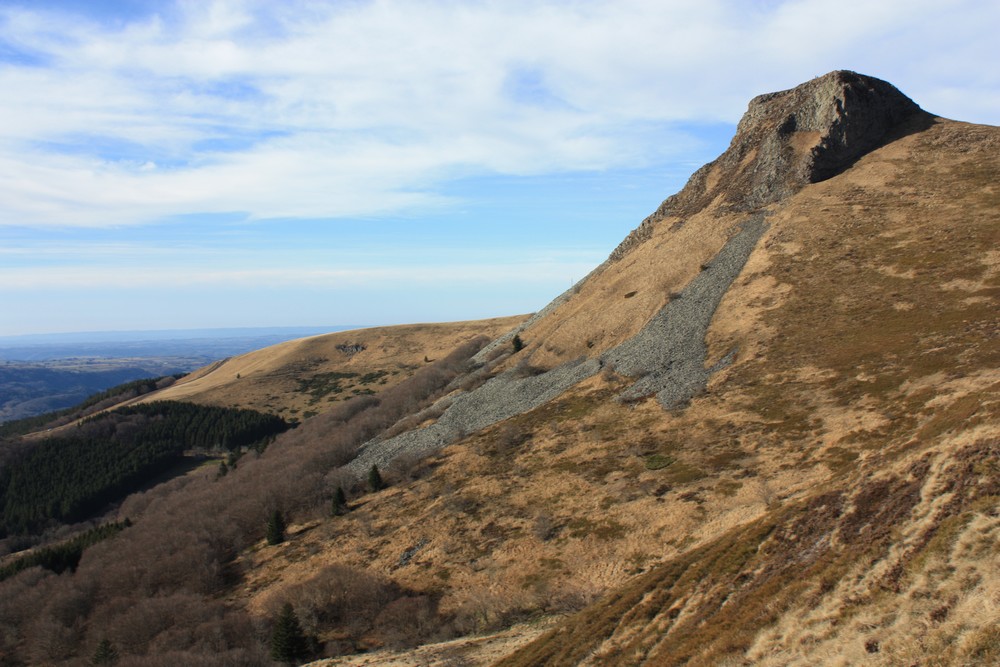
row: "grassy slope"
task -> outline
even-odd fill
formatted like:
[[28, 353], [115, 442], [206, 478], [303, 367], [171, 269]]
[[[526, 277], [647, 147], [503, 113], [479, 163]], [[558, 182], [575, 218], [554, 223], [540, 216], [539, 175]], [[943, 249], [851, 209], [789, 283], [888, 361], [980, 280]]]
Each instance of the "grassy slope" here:
[[[997, 625], [997, 509], [1000, 498], [996, 462], [1000, 449], [1000, 342], [998, 338], [1000, 167], [1000, 130], [941, 121], [928, 131], [905, 138], [869, 156], [841, 176], [806, 189], [775, 214], [769, 237], [721, 308], [711, 339], [718, 354], [739, 342], [742, 362], [715, 380], [713, 390], [678, 421], [689, 424], [683, 431], [719, 443], [728, 440], [753, 463], [743, 468], [763, 484], [785, 471], [815, 480], [815, 488], [783, 501], [780, 489], [765, 514], [655, 568], [502, 664], [718, 664], [728, 659], [750, 659], [753, 664], [925, 664], [978, 664], [1000, 659], [1000, 629]], [[706, 520], [716, 514], [706, 503]]]
[[[311, 522], [286, 545], [245, 555], [245, 604], [260, 611], [324, 564], [347, 563], [387, 575], [406, 586], [440, 595], [440, 608], [463, 619], [470, 630], [487, 631], [521, 618], [586, 609], [509, 659], [509, 664], [670, 663], [676, 653], [706, 665], [749, 654], [755, 663], [835, 662], [839, 654], [887, 663], [941, 653], [954, 659], [996, 650], [996, 626], [981, 622], [996, 610], [995, 489], [1000, 379], [996, 313], [1000, 273], [997, 176], [1000, 172], [999, 129], [941, 121], [924, 132], [908, 136], [864, 158], [841, 176], [809, 187], [773, 212], [769, 231], [718, 311], [708, 338], [713, 359], [737, 345], [740, 356], [684, 411], [665, 413], [652, 399], [628, 406], [609, 400], [626, 381], [609, 373], [590, 379], [554, 402], [465, 439], [386, 491], [361, 498], [348, 516]], [[614, 343], [651, 316], [664, 292], [683, 284], [723, 241], [729, 218], [706, 215], [679, 228], [661, 224], [652, 240], [581, 288], [579, 299], [523, 335], [536, 362], [551, 362]], [[587, 349], [585, 310], [604, 337]], [[678, 267], [657, 274], [656, 256], [679, 257]], [[645, 302], [623, 296], [637, 286], [650, 292]]]
[[[233, 407], [244, 407], [273, 413], [288, 419], [296, 419], [325, 411], [340, 401], [355, 395], [378, 392], [399, 383], [428, 362], [445, 356], [464, 342], [479, 335], [497, 337], [524, 320], [523, 315], [478, 321], [379, 327], [341, 332], [291, 341], [228, 359], [196, 371], [173, 386], [142, 400], [178, 400]], [[338, 346], [365, 346], [363, 351], [342, 350]]]

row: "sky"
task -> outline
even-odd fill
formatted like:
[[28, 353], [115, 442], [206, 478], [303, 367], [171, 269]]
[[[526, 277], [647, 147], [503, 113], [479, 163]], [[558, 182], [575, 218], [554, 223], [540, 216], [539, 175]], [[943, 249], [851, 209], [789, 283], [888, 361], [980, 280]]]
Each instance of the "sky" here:
[[850, 69], [888, 80], [931, 113], [972, 122], [1000, 125], [1000, 56], [996, 44], [1000, 3], [977, 0], [327, 0], [31, 0], [0, 0], [0, 336], [51, 332], [404, 323], [471, 319], [534, 312], [583, 277], [695, 170], [725, 150], [750, 97], [789, 88], [833, 69]]

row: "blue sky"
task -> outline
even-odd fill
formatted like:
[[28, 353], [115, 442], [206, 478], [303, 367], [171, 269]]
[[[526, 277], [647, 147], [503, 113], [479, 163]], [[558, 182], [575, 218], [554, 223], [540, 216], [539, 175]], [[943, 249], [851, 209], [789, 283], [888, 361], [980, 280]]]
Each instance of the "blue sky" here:
[[852, 69], [889, 80], [930, 112], [972, 122], [1000, 124], [1000, 71], [994, 33], [1000, 22], [1000, 3], [978, 1], [678, 0], [559, 1], [359, 0], [320, 2], [97, 0], [0, 1], [0, 335], [106, 330], [398, 323], [479, 318], [535, 311], [602, 261], [617, 243], [697, 168], [724, 150], [751, 96], [787, 88], [834, 69]]

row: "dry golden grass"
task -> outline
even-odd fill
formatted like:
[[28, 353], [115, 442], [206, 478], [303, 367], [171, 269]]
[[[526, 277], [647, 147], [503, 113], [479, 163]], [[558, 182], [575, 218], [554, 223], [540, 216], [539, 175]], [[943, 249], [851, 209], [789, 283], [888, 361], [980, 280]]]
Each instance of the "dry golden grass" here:
[[[337, 402], [353, 396], [379, 392], [411, 376], [416, 369], [445, 356], [464, 342], [481, 335], [494, 338], [508, 331], [524, 320], [526, 315], [477, 321], [379, 327], [340, 332], [290, 341], [215, 363], [192, 373], [169, 388], [143, 397], [141, 401], [178, 400], [222, 406], [251, 408], [280, 415], [288, 419], [301, 419], [324, 411]], [[354, 352], [351, 346], [364, 346], [364, 351]]]
[[[865, 157], [843, 175], [807, 188], [771, 214], [771, 229], [718, 310], [709, 335], [713, 359], [738, 345], [740, 362], [718, 374], [708, 389], [677, 421], [687, 440], [723, 442], [731, 437], [748, 456], [741, 464], [767, 486], [770, 511], [743, 532], [715, 533], [722, 554], [764, 550], [768, 531], [792, 530], [800, 547], [782, 546], [773, 556], [821, 554], [816, 562], [778, 573], [750, 596], [740, 597], [740, 577], [758, 578], [772, 567], [759, 553], [728, 583], [710, 550], [684, 553], [519, 653], [508, 664], [675, 664], [970, 664], [997, 662], [996, 575], [1000, 552], [992, 526], [999, 507], [996, 492], [982, 489], [971, 507], [963, 497], [942, 508], [938, 486], [974, 476], [980, 486], [996, 485], [997, 476], [988, 466], [1000, 440], [1000, 329], [995, 248], [1000, 244], [1000, 208], [995, 189], [1000, 169], [1000, 130], [941, 120], [926, 131], [907, 136]], [[828, 515], [808, 509], [829, 526], [803, 554], [802, 528], [788, 512], [788, 499], [814, 494], [851, 492], [871, 483], [880, 492]], [[863, 506], [905, 501], [888, 525], [897, 531], [854, 548], [837, 542], [839, 523]], [[919, 487], [879, 487], [880, 475], [906, 480], [926, 454], [929, 480]], [[977, 470], [942, 472], [965, 447], [986, 453]], [[705, 572], [702, 590], [666, 585], [680, 568]], [[921, 555], [955, 543], [978, 543], [975, 557]], [[781, 480], [783, 472], [808, 483], [804, 488]], [[665, 587], [671, 592], [653, 605], [648, 597]], [[718, 511], [706, 504], [706, 519]], [[649, 615], [636, 610], [643, 599]]]
[[426, 645], [411, 650], [381, 650], [359, 655], [346, 656], [309, 663], [313, 667], [455, 667], [459, 665], [479, 665], [490, 664], [510, 653], [548, 629], [553, 620], [545, 620], [531, 623], [519, 624], [504, 631]]
[[[389, 472], [395, 484], [382, 492], [352, 499], [352, 512], [340, 517], [311, 517], [286, 544], [247, 552], [236, 565], [245, 578], [231, 600], [264, 615], [277, 598], [322, 568], [344, 563], [437, 599], [439, 611], [465, 633], [492, 632], [521, 620], [581, 610], [507, 658], [506, 665], [574, 664], [987, 664], [998, 657], [997, 447], [1000, 440], [1000, 271], [999, 130], [941, 121], [864, 157], [842, 175], [808, 187], [770, 212], [768, 231], [718, 309], [708, 336], [710, 363], [736, 347], [738, 358], [683, 410], [664, 412], [653, 399], [623, 405], [612, 398], [628, 381], [609, 372], [591, 378], [544, 406], [465, 438], [409, 471]], [[714, 208], [677, 226], [667, 219], [629, 255], [592, 276], [567, 303], [523, 333], [531, 363], [543, 366], [602, 351], [634, 334], [721, 247], [736, 217]], [[358, 664], [431, 664], [442, 657], [377, 652]], [[457, 664], [485, 664], [495, 658], [469, 653]]]
[[629, 339], [668, 302], [670, 293], [679, 292], [723, 246], [733, 225], [746, 217], [711, 209], [686, 220], [670, 218], [659, 223], [651, 239], [635, 248], [618, 262], [604, 265], [578, 286], [572, 298], [536, 323], [522, 335], [531, 363], [548, 368], [581, 356], [593, 357]]

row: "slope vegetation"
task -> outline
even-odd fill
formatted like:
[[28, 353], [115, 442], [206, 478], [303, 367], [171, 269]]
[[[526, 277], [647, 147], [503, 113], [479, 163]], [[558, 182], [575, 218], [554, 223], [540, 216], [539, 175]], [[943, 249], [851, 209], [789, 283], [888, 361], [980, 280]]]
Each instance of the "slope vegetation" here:
[[[790, 123], [786, 98], [806, 100], [809, 113], [824, 94], [831, 110], [870, 80], [836, 72], [791, 93], [756, 99], [729, 153], [696, 174], [688, 191], [672, 198], [578, 288], [519, 331], [527, 346], [519, 366], [559, 369], [576, 355], [601, 360], [605, 368], [560, 396], [470, 437], [455, 436], [424, 478], [370, 500], [361, 516], [344, 518], [335, 529], [342, 550], [312, 558], [371, 564], [414, 586], [445, 591], [438, 608], [477, 618], [477, 630], [502, 625], [512, 618], [565, 611], [604, 594], [608, 595], [510, 659], [510, 664], [681, 664], [825, 662], [907, 664], [939, 655], [945, 665], [996, 659], [996, 618], [995, 459], [998, 451], [998, 240], [998, 129], [932, 118], [878, 81], [869, 88], [898, 102], [875, 101], [875, 109], [904, 108], [876, 133], [844, 131], [868, 139], [867, 151], [849, 151], [838, 169], [782, 171], [789, 162], [806, 164], [827, 135], [806, 123]], [[769, 225], [710, 320], [703, 369], [714, 371], [703, 394], [663, 412], [657, 371], [693, 363], [670, 358], [669, 310], [706, 273], [748, 215], [763, 215]], [[785, 136], [785, 162], [774, 167], [780, 196], [761, 207], [760, 191], [748, 200], [745, 173], [765, 174], [775, 161], [753, 164], [764, 131]], [[635, 366], [622, 365], [616, 351], [634, 346], [653, 328], [666, 350], [643, 352]], [[488, 393], [454, 401], [489, 406]], [[401, 554], [418, 546], [416, 557], [400, 566]], [[399, 438], [369, 446], [394, 450]], [[405, 520], [393, 519], [389, 508], [405, 508]], [[759, 110], [777, 100], [777, 115]]]
[[[1000, 661], [1000, 628], [997, 624], [997, 457], [1000, 452], [1000, 325], [998, 321], [1000, 212], [1000, 130], [914, 115], [886, 145], [862, 156], [840, 175], [804, 188], [768, 210], [769, 229], [736, 285], [725, 297], [709, 332], [710, 359], [737, 348], [738, 361], [714, 377], [708, 393], [668, 420], [682, 456], [704, 469], [705, 455], [692, 447], [725, 450], [739, 463], [729, 485], [716, 473], [693, 485], [706, 526], [696, 531], [708, 539], [664, 562], [500, 664], [520, 664], [987, 664]], [[711, 530], [724, 503], [705, 495], [734, 487], [737, 499], [748, 485], [765, 485], [765, 503], [753, 521]]]
[[372, 395], [397, 384], [420, 368], [445, 356], [460, 345], [477, 336], [496, 337], [523, 321], [525, 317], [506, 317], [479, 321], [378, 327], [340, 332], [286, 342], [209, 365], [191, 374], [167, 390], [148, 397], [142, 400], [181, 400], [220, 406], [249, 408], [268, 412], [296, 421], [326, 411], [338, 403], [356, 396]]

